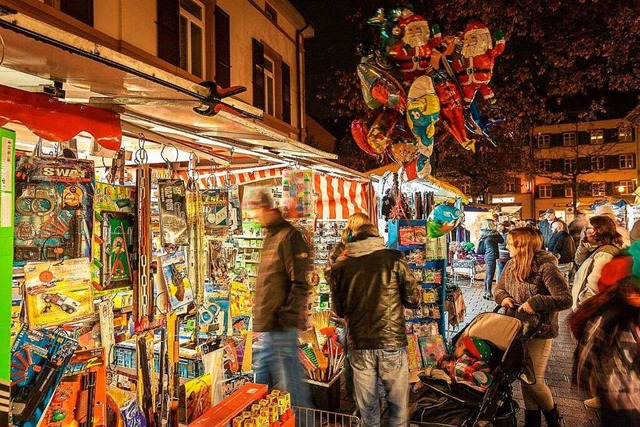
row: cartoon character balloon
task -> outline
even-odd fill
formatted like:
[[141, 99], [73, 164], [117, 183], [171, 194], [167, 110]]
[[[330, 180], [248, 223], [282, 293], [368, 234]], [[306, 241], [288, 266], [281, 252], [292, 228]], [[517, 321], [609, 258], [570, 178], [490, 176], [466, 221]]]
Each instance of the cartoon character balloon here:
[[440, 237], [454, 229], [459, 225], [462, 219], [462, 213], [459, 208], [446, 204], [440, 204], [435, 206], [429, 215], [427, 221], [427, 230], [429, 237], [434, 238]]

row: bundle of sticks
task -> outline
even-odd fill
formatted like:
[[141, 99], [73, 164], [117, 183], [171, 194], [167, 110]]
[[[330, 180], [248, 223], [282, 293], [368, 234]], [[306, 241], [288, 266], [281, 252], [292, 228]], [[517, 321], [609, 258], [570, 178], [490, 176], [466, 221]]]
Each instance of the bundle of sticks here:
[[341, 370], [344, 363], [345, 355], [342, 346], [336, 341], [335, 327], [326, 326], [320, 330], [321, 334], [327, 338], [322, 348], [318, 344], [315, 327], [308, 330], [300, 334], [300, 339], [301, 343], [298, 350], [300, 360], [307, 372], [309, 378], [316, 381], [328, 382]]

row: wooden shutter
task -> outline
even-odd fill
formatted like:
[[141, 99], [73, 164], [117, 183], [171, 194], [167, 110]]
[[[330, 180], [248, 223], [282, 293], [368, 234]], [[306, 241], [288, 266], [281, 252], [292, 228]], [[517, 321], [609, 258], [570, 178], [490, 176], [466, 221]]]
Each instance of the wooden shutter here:
[[180, 49], [179, 26], [179, 21], [180, 7], [179, 0], [157, 0], [157, 21], [158, 57], [176, 66], [180, 66]]
[[265, 106], [264, 67], [264, 46], [257, 39], [252, 39], [253, 72], [253, 105], [258, 108], [264, 110]]
[[291, 124], [291, 90], [290, 67], [284, 62], [282, 62], [282, 120], [287, 123]]
[[60, 0], [60, 11], [90, 26], [94, 26], [93, 5], [93, 0]]
[[218, 85], [222, 87], [228, 87], [231, 85], [230, 76], [230, 24], [229, 15], [216, 6], [214, 13], [215, 21], [215, 80]]

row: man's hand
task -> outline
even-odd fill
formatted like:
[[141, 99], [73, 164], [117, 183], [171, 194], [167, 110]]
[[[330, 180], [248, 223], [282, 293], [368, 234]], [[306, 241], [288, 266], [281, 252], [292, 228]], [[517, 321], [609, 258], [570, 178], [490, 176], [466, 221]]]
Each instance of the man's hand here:
[[501, 305], [503, 307], [510, 308], [514, 308], [515, 306], [513, 298], [509, 297], [507, 297], [502, 300]]
[[535, 312], [532, 308], [528, 302], [523, 303], [518, 309], [518, 311], [522, 311], [527, 313], [530, 314], [534, 314]]

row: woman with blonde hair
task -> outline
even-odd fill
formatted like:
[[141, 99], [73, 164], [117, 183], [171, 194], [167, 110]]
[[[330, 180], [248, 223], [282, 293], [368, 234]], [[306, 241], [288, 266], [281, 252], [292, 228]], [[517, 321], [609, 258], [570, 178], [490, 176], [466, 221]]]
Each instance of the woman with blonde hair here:
[[355, 213], [348, 218], [346, 227], [342, 230], [341, 237], [341, 241], [337, 243], [331, 250], [328, 261], [328, 266], [330, 267], [342, 253], [345, 249], [346, 245], [350, 240], [354, 231], [363, 225], [371, 223], [369, 216], [364, 213]]
[[566, 279], [557, 266], [557, 258], [550, 253], [542, 249], [542, 241], [537, 231], [527, 226], [510, 231], [507, 238], [507, 248], [511, 257], [504, 269], [493, 292], [495, 300], [499, 305], [506, 308], [508, 314], [537, 325], [538, 329], [526, 345], [533, 364], [536, 381], [533, 385], [522, 384], [523, 399], [525, 404], [525, 427], [541, 427], [541, 411], [545, 418], [548, 426], [561, 426], [561, 418], [550, 390], [543, 380], [552, 346], [552, 339], [558, 336], [558, 312], [567, 309], [571, 306], [571, 296]]

